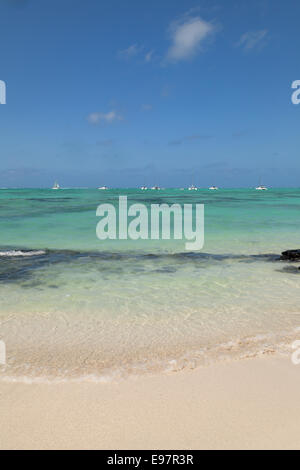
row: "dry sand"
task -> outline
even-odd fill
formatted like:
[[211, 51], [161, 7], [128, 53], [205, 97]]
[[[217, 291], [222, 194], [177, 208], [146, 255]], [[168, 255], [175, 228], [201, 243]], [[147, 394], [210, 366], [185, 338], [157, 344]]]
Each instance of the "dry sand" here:
[[168, 375], [146, 376], [128, 380], [118, 384], [77, 383], [43, 384], [0, 383], [0, 449], [209, 449], [255, 449], [300, 449], [300, 366], [293, 366], [289, 359], [272, 357], [221, 364], [195, 370], [178, 372]]

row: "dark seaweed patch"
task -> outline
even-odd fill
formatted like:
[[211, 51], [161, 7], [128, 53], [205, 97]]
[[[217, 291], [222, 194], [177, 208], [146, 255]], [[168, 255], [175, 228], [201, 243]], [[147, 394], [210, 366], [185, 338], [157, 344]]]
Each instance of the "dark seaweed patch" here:
[[292, 265], [288, 265], [290, 266], [285, 266], [281, 269], [276, 271], [278, 272], [292, 274], [300, 274], [300, 268]]
[[[215, 254], [198, 252], [166, 253], [111, 252], [86, 252], [67, 250], [47, 250], [43, 253], [40, 253], [34, 256], [0, 256], [0, 282], [5, 282], [28, 281], [33, 276], [35, 272], [52, 265], [65, 264], [74, 264], [87, 267], [92, 266], [97, 269], [102, 273], [118, 274], [120, 275], [131, 272], [143, 271], [144, 267], [144, 263], [150, 261], [158, 267], [152, 266], [150, 270], [146, 269], [145, 272], [170, 273], [176, 272], [180, 265], [192, 264], [196, 267], [205, 267], [211, 264], [233, 261], [240, 263], [269, 262], [276, 262], [281, 258], [276, 254], [245, 255], [227, 254]], [[25, 249], [6, 247], [0, 250], [0, 251], [5, 252], [14, 250], [26, 253]], [[57, 284], [52, 284], [51, 288], [57, 288]], [[121, 264], [127, 261], [131, 264]], [[27, 250], [31, 252], [35, 250]]]

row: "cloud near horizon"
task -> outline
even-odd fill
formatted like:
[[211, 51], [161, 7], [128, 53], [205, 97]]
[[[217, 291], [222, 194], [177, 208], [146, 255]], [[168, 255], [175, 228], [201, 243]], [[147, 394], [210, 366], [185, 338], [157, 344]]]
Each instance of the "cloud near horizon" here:
[[196, 55], [203, 45], [203, 42], [216, 31], [215, 26], [211, 23], [204, 20], [198, 16], [194, 17], [184, 18], [183, 20], [172, 23], [169, 29], [171, 40], [171, 44], [167, 52], [166, 59], [167, 62], [176, 62], [189, 59]]
[[116, 121], [120, 121], [124, 118], [119, 114], [114, 111], [111, 111], [107, 113], [102, 113], [96, 112], [89, 114], [88, 118], [87, 118], [90, 123], [93, 124], [98, 124], [102, 122], [109, 124], [110, 124]]
[[268, 36], [268, 30], [261, 30], [257, 31], [250, 31], [243, 34], [237, 44], [238, 47], [242, 47], [245, 51], [253, 50], [251, 49], [262, 47], [266, 44], [267, 34]]
[[107, 147], [112, 145], [114, 142], [114, 140], [112, 139], [103, 139], [105, 140], [98, 141], [97, 140], [96, 145]]
[[213, 138], [214, 136], [210, 134], [195, 134], [187, 136], [186, 136], [180, 139], [172, 140], [168, 142], [169, 145], [174, 146], [178, 146], [184, 143], [185, 142], [191, 142], [199, 140], [208, 140]]

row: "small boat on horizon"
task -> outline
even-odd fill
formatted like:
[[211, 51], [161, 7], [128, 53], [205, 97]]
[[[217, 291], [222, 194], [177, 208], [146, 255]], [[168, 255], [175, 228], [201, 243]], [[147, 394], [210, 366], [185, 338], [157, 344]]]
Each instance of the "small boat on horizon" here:
[[259, 183], [257, 187], [255, 189], [259, 191], [264, 191], [268, 190], [268, 188], [262, 184], [262, 176], [259, 181]]
[[141, 188], [139, 189], [144, 190], [142, 191], [149, 189], [145, 186], [141, 186]]
[[60, 184], [59, 186], [58, 182], [55, 182], [52, 188], [53, 190], [57, 190], [60, 189]]
[[192, 185], [187, 189], [190, 191], [197, 191], [198, 189], [196, 186]]
[[162, 189], [158, 186], [154, 186], [150, 189], [153, 190], [160, 190]]
[[108, 187], [107, 186], [103, 186], [98, 188], [100, 190], [108, 190]]
[[209, 190], [215, 190], [213, 191], [218, 190], [219, 190], [219, 188], [215, 186], [211, 186], [210, 188], [209, 186]]

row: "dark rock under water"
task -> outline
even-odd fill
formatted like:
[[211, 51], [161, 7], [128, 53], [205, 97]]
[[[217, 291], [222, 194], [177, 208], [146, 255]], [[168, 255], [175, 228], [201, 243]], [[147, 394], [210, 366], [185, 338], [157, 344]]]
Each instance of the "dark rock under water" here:
[[300, 261], [300, 249], [295, 249], [297, 250], [289, 250], [282, 252], [280, 259], [282, 261]]

